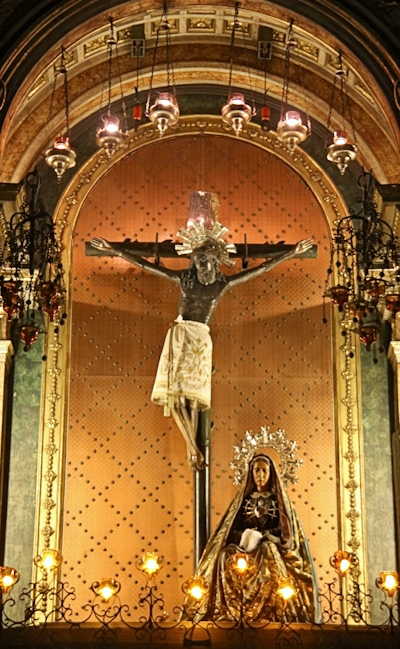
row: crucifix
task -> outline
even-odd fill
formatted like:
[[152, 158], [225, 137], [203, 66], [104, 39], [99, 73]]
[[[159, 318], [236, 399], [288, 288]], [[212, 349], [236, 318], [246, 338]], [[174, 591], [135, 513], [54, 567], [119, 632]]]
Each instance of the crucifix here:
[[[195, 473], [196, 493], [195, 498], [196, 520], [196, 539], [199, 534], [199, 528], [204, 528], [204, 536], [207, 541], [209, 506], [207, 501], [209, 489], [209, 453], [212, 357], [212, 343], [209, 331], [209, 325], [218, 302], [228, 290], [263, 274], [282, 262], [297, 256], [316, 256], [316, 248], [310, 239], [303, 240], [294, 245], [276, 244], [249, 244], [235, 245], [224, 240], [228, 230], [219, 223], [217, 212], [218, 200], [214, 194], [203, 192], [192, 192], [190, 199], [189, 218], [187, 226], [180, 229], [177, 235], [184, 242], [175, 244], [169, 241], [153, 244], [127, 240], [123, 242], [109, 242], [102, 238], [94, 238], [86, 246], [86, 255], [117, 256], [151, 273], [173, 282], [181, 287], [177, 318], [167, 333], [160, 359], [151, 398], [153, 402], [163, 406], [165, 416], [172, 415], [186, 442], [188, 464]], [[159, 257], [176, 257], [180, 255], [190, 255], [189, 267], [183, 270], [176, 270], [159, 265]], [[241, 271], [232, 275], [225, 275], [219, 270], [219, 265], [234, 266], [234, 257], [242, 257], [244, 266]], [[247, 268], [247, 259], [256, 257], [265, 258], [264, 262], [252, 268]], [[147, 257], [155, 257], [155, 262], [148, 261]], [[199, 548], [205, 541], [198, 539]], [[199, 559], [200, 548], [195, 552]]]

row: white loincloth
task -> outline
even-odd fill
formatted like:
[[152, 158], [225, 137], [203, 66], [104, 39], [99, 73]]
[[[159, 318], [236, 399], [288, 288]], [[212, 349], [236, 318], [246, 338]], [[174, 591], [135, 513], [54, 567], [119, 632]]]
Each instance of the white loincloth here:
[[212, 343], [207, 324], [189, 320], [183, 320], [180, 315], [167, 333], [162, 352], [160, 358], [155, 381], [151, 397], [152, 401], [160, 405], [164, 405], [164, 415], [169, 416], [169, 409], [182, 397], [197, 401], [198, 410], [210, 408], [211, 400]]

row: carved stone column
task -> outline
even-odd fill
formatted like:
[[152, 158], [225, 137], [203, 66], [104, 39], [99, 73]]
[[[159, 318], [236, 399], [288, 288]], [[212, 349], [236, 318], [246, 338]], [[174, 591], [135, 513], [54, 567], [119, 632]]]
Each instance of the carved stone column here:
[[11, 341], [7, 340], [0, 340], [0, 530], [4, 530], [0, 537], [0, 563], [2, 563], [4, 556], [4, 545], [5, 517], [6, 513], [5, 508], [5, 489], [7, 477], [6, 464], [7, 432], [6, 426], [7, 394], [7, 380], [11, 364], [11, 360], [13, 352], [13, 347]]

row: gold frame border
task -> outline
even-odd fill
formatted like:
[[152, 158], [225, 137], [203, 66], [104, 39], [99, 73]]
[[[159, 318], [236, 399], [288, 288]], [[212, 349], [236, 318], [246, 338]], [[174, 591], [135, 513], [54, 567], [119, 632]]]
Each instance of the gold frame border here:
[[[343, 323], [335, 315], [332, 319], [333, 361], [336, 361], [335, 384], [337, 463], [340, 481], [338, 490], [339, 520], [339, 538], [342, 547], [356, 551], [359, 559], [359, 580], [368, 587], [366, 543], [365, 531], [362, 450], [363, 444], [359, 382], [359, 360], [358, 345], [354, 346], [349, 331], [344, 339], [341, 333]], [[67, 326], [61, 330], [62, 343], [57, 326], [50, 329], [48, 344], [48, 363], [44, 378], [42, 427], [41, 428], [35, 544], [36, 554], [44, 547], [62, 548], [62, 535], [69, 386], [69, 370], [71, 335], [68, 317]], [[71, 286], [72, 233], [82, 205], [88, 194], [111, 166], [140, 148], [159, 141], [159, 134], [151, 123], [140, 127], [139, 131], [130, 133], [126, 147], [115, 154], [110, 161], [104, 153], [95, 153], [76, 174], [62, 195], [55, 211], [55, 219], [58, 237], [63, 247], [63, 262], [67, 287]], [[331, 234], [336, 221], [347, 213], [346, 205], [324, 170], [304, 151], [298, 149], [292, 155], [273, 132], [264, 133], [259, 126], [249, 123], [241, 135], [241, 139], [276, 155], [294, 169], [307, 184], [323, 209]], [[205, 115], [180, 118], [178, 125], [164, 135], [164, 141], [177, 137], [206, 134], [234, 138], [233, 133], [224, 126], [220, 117]], [[71, 292], [68, 291], [67, 314], [71, 312]], [[350, 348], [355, 357], [349, 356]]]

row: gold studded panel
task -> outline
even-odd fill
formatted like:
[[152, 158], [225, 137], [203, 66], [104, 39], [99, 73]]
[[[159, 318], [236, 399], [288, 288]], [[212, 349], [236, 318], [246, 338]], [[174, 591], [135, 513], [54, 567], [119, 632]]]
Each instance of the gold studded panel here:
[[[179, 290], [165, 279], [154, 277], [122, 260], [84, 256], [84, 242], [97, 235], [113, 241], [129, 238], [147, 241], [174, 239], [178, 228], [186, 223], [190, 192], [201, 189], [219, 194], [221, 222], [229, 228], [232, 241], [266, 242], [294, 242], [311, 236], [318, 245], [318, 259], [286, 261], [264, 275], [231, 291], [220, 301], [211, 329], [214, 346], [214, 364], [212, 406], [212, 526], [216, 524], [234, 494], [229, 466], [233, 445], [242, 439], [246, 429], [259, 430], [261, 425], [284, 428], [299, 444], [303, 466], [299, 471], [299, 484], [290, 492], [308, 535], [321, 581], [327, 577], [328, 559], [338, 544], [332, 363], [330, 329], [321, 324], [321, 299], [328, 260], [328, 231], [321, 208], [302, 179], [280, 159], [246, 142], [215, 136], [186, 136], [144, 147], [115, 165], [93, 189], [81, 210], [73, 240], [73, 294], [70, 402], [64, 528], [64, 578], [78, 588], [78, 602], [87, 600], [90, 583], [103, 577], [115, 577], [122, 582], [121, 599], [135, 603], [143, 578], [135, 567], [136, 556], [151, 549], [165, 555], [166, 565], [158, 579], [169, 611], [181, 601], [180, 584], [193, 573], [193, 476], [186, 465], [184, 440], [171, 419], [164, 418], [162, 408], [149, 402], [158, 359], [168, 326], [176, 316]], [[187, 260], [162, 262], [176, 268], [186, 266]]]

